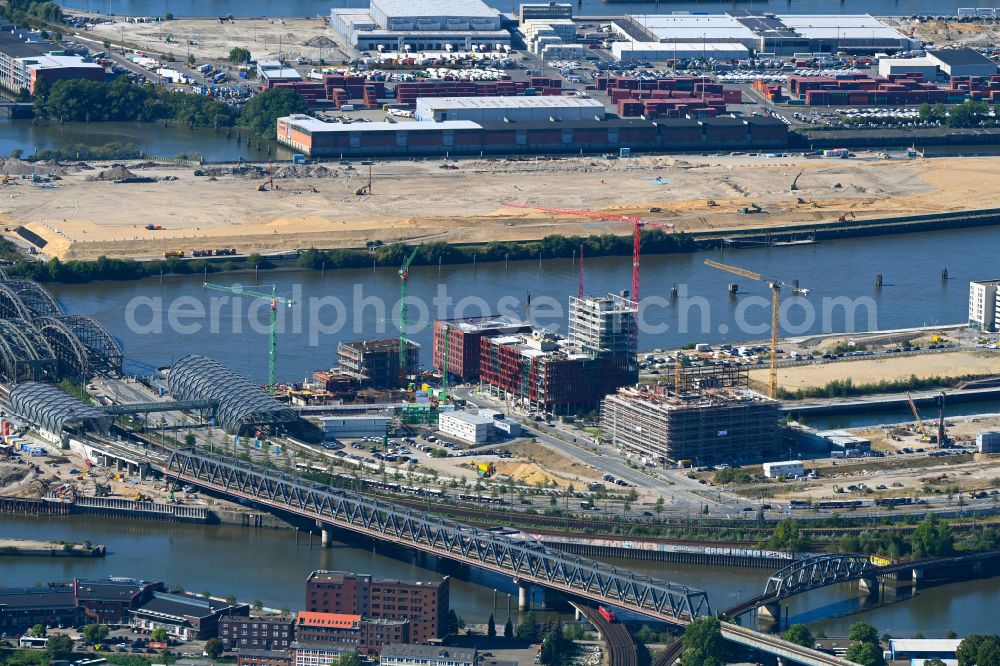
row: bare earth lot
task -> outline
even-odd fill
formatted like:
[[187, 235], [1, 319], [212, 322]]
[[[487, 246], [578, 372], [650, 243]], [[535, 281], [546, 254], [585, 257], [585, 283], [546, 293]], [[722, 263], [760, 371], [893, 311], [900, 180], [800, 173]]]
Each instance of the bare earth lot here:
[[[842, 212], [855, 211], [859, 218], [933, 212], [1000, 205], [1000, 158], [957, 158], [925, 160], [833, 160], [736, 156], [683, 156], [614, 160], [586, 157], [546, 161], [470, 160], [456, 162], [458, 169], [442, 169], [440, 161], [376, 163], [374, 170], [374, 196], [358, 197], [353, 192], [367, 180], [367, 173], [331, 162], [315, 167], [278, 167], [276, 191], [256, 192], [260, 178], [226, 175], [195, 177], [191, 166], [129, 164], [135, 175], [177, 180], [129, 184], [86, 180], [110, 165], [94, 163], [86, 171], [67, 164], [57, 168], [64, 174], [53, 189], [43, 189], [21, 179], [0, 187], [0, 226], [24, 225], [50, 241], [45, 253], [65, 259], [92, 259], [99, 256], [153, 258], [167, 251], [234, 246], [240, 253], [276, 251], [312, 247], [357, 247], [369, 240], [397, 241], [436, 240], [459, 242], [538, 239], [548, 234], [629, 233], [629, 225], [504, 206], [509, 201], [549, 207], [589, 209], [631, 215], [674, 224], [678, 230], [711, 230], [801, 224], [805, 232], [814, 221], [835, 221]], [[762, 206], [765, 213], [748, 215], [737, 212], [752, 202]], [[788, 191], [791, 181], [800, 170], [799, 191]], [[146, 223], [163, 225], [161, 231], [145, 231]]]
[[[903, 379], [915, 375], [919, 378], [938, 376], [947, 377], [959, 377], [971, 375], [1000, 375], [1000, 353], [993, 351], [957, 351], [906, 356], [897, 356], [866, 358], [862, 360], [840, 361], [782, 368], [778, 372], [779, 385], [789, 390], [823, 386], [834, 380], [851, 378], [856, 385], [877, 383], [882, 380]], [[755, 368], [750, 374], [752, 380], [766, 383], [768, 370]]]

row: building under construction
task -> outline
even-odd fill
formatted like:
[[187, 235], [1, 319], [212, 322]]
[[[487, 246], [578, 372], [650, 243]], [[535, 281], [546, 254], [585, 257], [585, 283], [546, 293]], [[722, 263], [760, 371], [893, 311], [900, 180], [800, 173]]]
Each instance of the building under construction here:
[[420, 345], [407, 340], [405, 371], [401, 376], [399, 355], [400, 345], [398, 337], [386, 339], [368, 340], [339, 343], [337, 352], [339, 371], [355, 379], [362, 388], [405, 388], [405, 378], [416, 374], [418, 370]]
[[688, 392], [677, 397], [659, 387], [621, 388], [603, 400], [601, 411], [601, 440], [661, 464], [675, 464], [684, 459], [699, 465], [723, 463], [747, 463], [775, 459], [780, 454], [779, 402], [744, 390], [726, 389]]
[[625, 354], [635, 357], [637, 340], [636, 303], [627, 297], [627, 291], [620, 295], [612, 294], [596, 296], [570, 297], [568, 312], [569, 339], [585, 352], [597, 355], [610, 354]]

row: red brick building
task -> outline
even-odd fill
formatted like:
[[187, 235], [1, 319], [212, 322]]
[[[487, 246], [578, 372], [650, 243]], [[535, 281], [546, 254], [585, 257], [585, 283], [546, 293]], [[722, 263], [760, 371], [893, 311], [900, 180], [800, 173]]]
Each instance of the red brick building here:
[[[405, 620], [409, 622], [409, 637], [399, 642], [427, 643], [430, 639], [443, 637], [446, 632], [446, 623], [450, 600], [450, 578], [446, 577], [436, 582], [409, 582], [374, 578], [370, 575], [324, 571], [315, 571], [307, 578], [306, 593], [306, 610], [310, 612], [360, 615], [367, 619]], [[296, 635], [299, 640], [310, 640], [300, 635]]]
[[356, 614], [331, 613], [300, 611], [297, 616], [295, 630], [297, 643], [349, 646], [355, 648], [359, 654], [377, 654], [383, 645], [410, 642], [410, 625], [407, 619], [392, 619], [365, 618]]
[[434, 321], [433, 340], [433, 367], [440, 372], [444, 364], [445, 350], [447, 341], [448, 370], [449, 374], [463, 381], [475, 380], [479, 377], [480, 359], [480, 340], [485, 337], [531, 332], [531, 327], [529, 323], [506, 316], [483, 316], [446, 320], [438, 320]]

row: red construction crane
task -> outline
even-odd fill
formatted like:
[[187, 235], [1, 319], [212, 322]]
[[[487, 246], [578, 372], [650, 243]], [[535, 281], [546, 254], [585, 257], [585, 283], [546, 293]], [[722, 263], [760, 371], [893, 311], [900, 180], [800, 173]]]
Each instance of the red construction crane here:
[[674, 224], [653, 222], [627, 215], [617, 215], [588, 210], [564, 209], [546, 207], [508, 202], [503, 202], [504, 206], [542, 211], [551, 213], [577, 216], [610, 221], [625, 222], [633, 225], [633, 262], [631, 299], [638, 304], [639, 296], [639, 275], [641, 232], [643, 227], [654, 227], [670, 229], [674, 228]]

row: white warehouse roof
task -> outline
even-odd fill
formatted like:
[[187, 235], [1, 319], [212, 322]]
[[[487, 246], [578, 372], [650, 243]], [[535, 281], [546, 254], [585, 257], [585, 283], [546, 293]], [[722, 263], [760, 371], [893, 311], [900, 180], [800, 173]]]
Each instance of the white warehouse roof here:
[[452, 419], [462, 421], [474, 425], [486, 425], [493, 424], [495, 420], [491, 417], [462, 411], [455, 411], [451, 412], [446, 412], [441, 414], [440, 418]]
[[446, 110], [451, 109], [485, 109], [508, 108], [520, 109], [589, 108], [603, 112], [604, 108], [602, 103], [594, 99], [563, 96], [524, 96], [520, 97], [504, 96], [486, 96], [482, 97], [458, 97], [424, 98], [418, 99], [418, 103], [430, 108]]
[[312, 117], [300, 114], [278, 118], [298, 129], [312, 133], [333, 132], [362, 132], [390, 130], [403, 131], [477, 129], [481, 127], [478, 123], [462, 120], [436, 122], [432, 121], [419, 121], [391, 123], [387, 122], [351, 123], [336, 123], [322, 121]]
[[660, 41], [696, 41], [745, 40], [754, 40], [756, 36], [753, 31], [728, 14], [704, 15], [682, 14], [670, 15], [633, 15], [629, 17], [637, 24], [649, 31]]
[[781, 15], [777, 17], [785, 26], [792, 29], [803, 37], [817, 39], [851, 39], [865, 38], [884, 39], [902, 39], [903, 35], [870, 15]]
[[710, 58], [729, 60], [749, 57], [750, 51], [743, 45], [739, 43], [721, 42], [698, 43], [694, 42], [685, 43], [637, 42], [614, 42], [611, 47], [611, 54], [618, 59], [646, 59], [650, 60]]
[[495, 18], [498, 14], [497, 10], [491, 8], [480, 0], [373, 0], [373, 4], [388, 17], [393, 18], [445, 17], [464, 18], [472, 17]]

